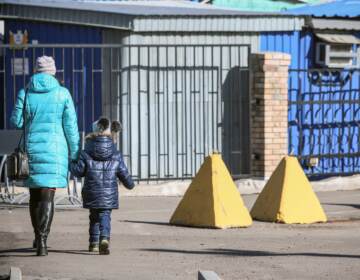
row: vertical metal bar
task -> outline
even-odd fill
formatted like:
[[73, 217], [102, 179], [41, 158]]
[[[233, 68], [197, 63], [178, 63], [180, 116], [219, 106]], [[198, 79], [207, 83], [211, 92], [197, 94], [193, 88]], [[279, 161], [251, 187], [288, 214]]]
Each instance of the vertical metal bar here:
[[127, 121], [129, 132], [129, 137], [128, 141], [129, 145], [129, 162], [130, 170], [132, 170], [132, 124], [132, 116], [131, 109], [132, 111], [131, 105], [132, 101], [131, 103], [132, 96], [131, 95], [132, 90], [131, 79], [131, 55], [131, 46], [128, 46], [128, 59], [129, 65], [128, 70], [129, 68], [128, 79], [128, 106], [129, 110], [128, 119], [128, 123]]
[[174, 50], [175, 60], [174, 58], [175, 64], [175, 68], [174, 66], [175, 72], [175, 137], [176, 161], [175, 165], [176, 171], [176, 175], [177, 179], [179, 177], [178, 166], [179, 157], [178, 142], [178, 98], [179, 91], [178, 90], [178, 77], [177, 73], [178, 69], [177, 70], [178, 64], [177, 50], [178, 46], [176, 45], [173, 47], [175, 48]]
[[[349, 104], [348, 102], [350, 118], [347, 122], [348, 123], [347, 148], [347, 153], [350, 155], [352, 153], [351, 148], [352, 136], [353, 130], [351, 126], [351, 121], [354, 120], [353, 108], [353, 99], [352, 95], [353, 91], [352, 85], [353, 81], [353, 74], [350, 69], [349, 72], [350, 77], [349, 84]], [[354, 158], [350, 156], [348, 158], [348, 163], [351, 162], [353, 163], [351, 165], [350, 163], [351, 172], [354, 172]], [[349, 172], [350, 172], [350, 170], [346, 171]]]
[[[242, 81], [243, 83], [242, 76], [242, 66], [243, 68], [241, 61], [241, 47], [236, 45], [235, 50], [235, 52], [237, 48], [238, 62], [238, 66], [237, 64], [238, 70], [237, 76], [238, 78], [238, 86], [239, 92], [235, 92], [235, 96], [237, 96], [235, 106], [235, 111], [238, 114], [237, 119], [239, 125], [234, 128], [239, 131], [245, 131], [245, 128], [243, 126], [244, 121], [243, 120], [243, 103], [242, 99], [244, 99], [241, 95], [245, 94], [241, 90], [240, 92], [241, 86]], [[236, 133], [237, 137], [236, 139], [237, 143], [236, 150], [241, 153], [241, 158], [245, 157], [247, 160], [248, 158], [245, 154], [243, 148], [243, 142], [240, 138], [245, 139], [240, 135], [242, 134]], [[239, 165], [239, 168], [235, 169], [241, 172], [245, 172], [243, 167], [242, 162], [239, 156], [237, 156], [236, 159], [235, 165]], [[235, 175], [241, 175], [239, 174], [232, 174]]]
[[248, 112], [247, 119], [249, 131], [248, 140], [247, 142], [249, 147], [248, 154], [248, 170], [250, 174], [254, 174], [252, 172], [252, 167], [251, 160], [253, 152], [253, 146], [251, 134], [252, 126], [252, 118], [251, 113], [252, 115], [251, 104], [251, 87], [250, 83], [252, 80], [252, 71], [250, 71], [251, 63], [251, 57], [250, 59], [251, 51], [250, 46], [246, 46], [247, 56], [247, 70], [249, 74], [248, 75], [248, 79], [247, 84], [248, 82], [247, 93], [247, 99], [248, 105], [247, 103]]
[[16, 100], [16, 80], [15, 65], [15, 60], [16, 56], [15, 53], [15, 49], [13, 49], [13, 66], [12, 64], [13, 72], [12, 70], [13, 78], [13, 104], [15, 104]]
[[[324, 106], [324, 94], [322, 90], [322, 84], [320, 80], [320, 86], [319, 90], [320, 96], [320, 108], [322, 116], [322, 122], [324, 122], [325, 113]], [[324, 134], [322, 129], [320, 129], [319, 132], [320, 141], [323, 134], [326, 136], [327, 136], [327, 134], [325, 130], [324, 132]], [[326, 160], [330, 160], [325, 158], [320, 158], [320, 159], [322, 163], [321, 163], [319, 163], [324, 165], [323, 161], [324, 162]], [[320, 150], [320, 154], [324, 153], [321, 151]], [[329, 146], [331, 144], [329, 144], [325, 146]], [[326, 153], [326, 148], [324, 152], [325, 153]], [[327, 139], [324, 140], [327, 142]], [[331, 104], [328, 106], [332, 106]], [[323, 169], [322, 171], [319, 172], [323, 172]], [[324, 128], [326, 129], [326, 127]]]
[[94, 88], [94, 48], [91, 48], [91, 105], [92, 103], [91, 110], [91, 122], [94, 122], [95, 120], [95, 105]]
[[[202, 106], [202, 113], [203, 123], [202, 121], [203, 129], [202, 133], [203, 141], [203, 153], [202, 160], [203, 162], [206, 154], [206, 139], [207, 141], [206, 134], [206, 123], [205, 119], [206, 115], [205, 104], [205, 63], [205, 54], [206, 46], [203, 46], [202, 49], [202, 95], [203, 99]], [[209, 90], [209, 86], [208, 84], [208, 88]]]
[[303, 155], [303, 149], [302, 145], [303, 139], [303, 134], [302, 127], [303, 119], [302, 114], [304, 105], [303, 102], [303, 97], [301, 88], [302, 88], [301, 84], [302, 82], [301, 75], [301, 71], [297, 71], [298, 81], [297, 98], [299, 106], [297, 110], [298, 114], [298, 121], [299, 133], [298, 152], [301, 159]]
[[[310, 124], [309, 129], [310, 127], [309, 134], [309, 149], [310, 155], [312, 155], [314, 154], [315, 144], [315, 139], [313, 145], [313, 140], [315, 136], [313, 126], [314, 128], [314, 115], [313, 117], [314, 111], [314, 97], [312, 93], [312, 84], [313, 83], [309, 82], [309, 91], [310, 109]], [[312, 170], [313, 172], [313, 167]]]
[[[120, 46], [118, 49], [118, 63], [119, 71], [118, 75], [119, 79], [118, 92], [119, 100], [117, 103], [118, 105], [117, 112], [118, 110], [119, 120], [121, 124], [122, 126], [123, 124], [123, 106], [124, 108], [123, 100], [123, 96], [122, 92], [123, 88], [122, 80], [123, 72], [123, 55], [122, 57], [123, 51], [124, 46]], [[119, 136], [119, 145], [118, 143], [119, 148], [123, 149], [123, 132], [121, 132], [121, 136]]]
[[[196, 50], [194, 45], [193, 47], [193, 68], [192, 91], [190, 88], [190, 127], [191, 131], [190, 138], [191, 154], [192, 152], [191, 161], [191, 172], [192, 176], [194, 176], [196, 172], [196, 160], [197, 156], [196, 143], [196, 57]], [[192, 133], [194, 133], [194, 138], [193, 140]], [[191, 125], [194, 124], [194, 127]]]
[[160, 171], [161, 155], [160, 135], [160, 88], [160, 73], [159, 50], [159, 46], [156, 46], [157, 55], [156, 56], [157, 66], [156, 64], [157, 78], [156, 94], [157, 100], [156, 104], [157, 106], [157, 165], [156, 163], [157, 169], [157, 177], [159, 178], [161, 175]]
[[[232, 163], [232, 149], [233, 149], [231, 140], [233, 137], [232, 127], [234, 122], [233, 117], [233, 102], [234, 86], [234, 82], [235, 81], [231, 80], [229, 85], [229, 89], [225, 94], [229, 95], [228, 96], [223, 98], [225, 99], [224, 103], [225, 109], [226, 107], [226, 103], [227, 101], [229, 110], [224, 110], [224, 118], [227, 122], [228, 123], [223, 125], [228, 127], [228, 131], [227, 135], [225, 135], [227, 140], [224, 139], [224, 141], [223, 145], [228, 145], [228, 148], [224, 150], [227, 151], [227, 162], [230, 173], [233, 175], [232, 172], [233, 168]], [[229, 50], [228, 59], [229, 66], [228, 73], [230, 73], [232, 65], [231, 66], [232, 60], [232, 50], [231, 46], [228, 46], [228, 52]], [[225, 117], [226, 113], [227, 117]]]
[[[336, 155], [334, 156], [332, 156], [334, 147], [336, 148], [336, 143], [333, 145], [333, 140], [334, 132], [337, 127], [331, 127], [330, 125], [330, 135], [329, 152], [330, 156], [327, 161], [331, 163], [331, 168], [330, 172], [335, 172], [334, 170], [335, 166], [332, 164], [335, 160]], [[329, 101], [330, 106], [331, 110], [331, 122], [336, 122], [336, 105], [338, 104], [335, 104], [331, 101], [333, 101], [332, 87], [330, 82], [329, 89], [327, 89], [327, 93], [329, 97], [328, 101]], [[325, 74], [322, 72], [321, 70], [321, 74]], [[335, 141], [338, 142], [338, 138]], [[322, 82], [320, 79], [321, 84], [322, 86]], [[330, 76], [330, 80], [331, 82], [331, 78]], [[323, 75], [319, 76], [322, 77], [322, 76]], [[335, 116], [334, 114], [335, 112]]]
[[185, 171], [184, 175], [188, 174], [188, 156], [187, 137], [187, 99], [186, 95], [187, 91], [187, 48], [188, 47], [184, 46], [184, 74], [183, 79], [184, 87], [183, 85], [184, 93], [184, 99], [183, 103], [184, 107], [184, 120], [183, 125], [184, 133], [183, 131], [184, 137], [184, 149], [183, 156], [184, 164], [183, 171], [185, 167]]
[[[356, 121], [357, 127], [357, 146], [357, 152], [359, 152], [360, 148], [359, 146], [360, 142], [360, 125], [359, 121]], [[360, 89], [360, 71], [358, 68], [355, 73], [356, 73], [356, 75], [358, 83], [357, 88]], [[360, 110], [359, 105], [360, 107], [360, 104], [357, 102], [358, 103], [354, 104], [354, 111], [356, 107], [359, 111]], [[358, 155], [357, 158], [356, 167], [358, 167], [359, 157]], [[359, 91], [355, 91], [359, 96]], [[356, 99], [359, 100], [359, 98]], [[355, 112], [354, 113], [355, 115]]]
[[212, 143], [211, 147], [212, 151], [210, 152], [213, 152], [215, 148], [215, 143], [214, 120], [214, 91], [215, 93], [214, 84], [214, 46], [211, 46], [211, 87], [211, 127]]
[[[167, 130], [167, 172], [166, 176], [169, 176], [170, 174], [170, 145], [169, 126], [169, 119], [170, 121], [169, 112], [169, 77], [168, 58], [168, 46], [166, 46], [166, 89], [166, 113], [167, 117], [165, 118]], [[164, 99], [165, 101], [165, 97], [164, 95]]]
[[[338, 161], [341, 167], [340, 171], [343, 175], [345, 171], [344, 161], [344, 157], [342, 156], [343, 152], [342, 152], [344, 132], [345, 129], [344, 126], [339, 124], [340, 133], [338, 153]], [[345, 114], [344, 107], [344, 102], [346, 95], [346, 90], [344, 89], [345, 85], [344, 83], [343, 87], [340, 83], [340, 98], [339, 102], [341, 110], [341, 120], [344, 121]], [[344, 72], [347, 70], [343, 70]], [[340, 72], [339, 75], [340, 77]]]
[[137, 46], [138, 64], [137, 68], [138, 74], [138, 93], [139, 91], [138, 98], [138, 179], [142, 178], [141, 177], [141, 159], [142, 161], [141, 152], [141, 145], [142, 141], [141, 134], [141, 94], [142, 93], [141, 88], [141, 84], [140, 79], [141, 81], [141, 77], [140, 60], [141, 62], [140, 55], [141, 55], [140, 50], [140, 46]]
[[22, 64], [23, 62], [22, 68], [23, 72], [22, 70], [23, 82], [23, 88], [27, 87], [26, 86], [26, 78], [25, 59], [26, 53], [25, 55], [25, 50], [23, 47], [22, 60]]
[[[74, 52], [74, 47], [71, 48], [72, 52], [72, 69], [71, 67], [72, 71], [72, 94], [75, 98], [75, 71], [74, 66], [75, 68], [74, 55], [75, 57]], [[74, 103], [77, 105], [77, 102]]]
[[85, 114], [86, 106], [86, 69], [84, 59], [84, 48], [81, 48], [81, 65], [82, 71], [81, 69], [82, 77], [81, 85], [82, 101], [82, 123], [83, 131], [85, 134], [86, 128], [86, 118]]
[[3, 83], [4, 103], [4, 128], [7, 129], [7, 98], [6, 81], [6, 54], [8, 49], [4, 47], [2, 48], [4, 55], [2, 59], [3, 59]]
[[150, 46], [146, 46], [147, 50], [147, 67], [146, 72], [147, 70], [147, 103], [148, 119], [147, 123], [148, 143], [148, 167], [147, 165], [148, 171], [148, 177], [150, 180], [151, 174], [151, 139], [152, 135], [150, 131], [150, 121], [151, 117], [150, 100], [150, 68], [151, 70], [150, 63]]
[[62, 71], [62, 80], [64, 84], [64, 87], [66, 83], [65, 78], [65, 48], [63, 48], [61, 49], [62, 53], [62, 68], [63, 66]]
[[[220, 46], [220, 64], [219, 69], [220, 71], [219, 76], [220, 74], [219, 80], [217, 85], [218, 89], [218, 92], [216, 98], [216, 137], [217, 143], [216, 147], [217, 151], [221, 152], [220, 150], [219, 143], [219, 137], [222, 137], [223, 130], [223, 126], [222, 107], [222, 83], [223, 77], [222, 79], [223, 65], [223, 46]], [[220, 127], [221, 131], [219, 136], [219, 133], [218, 129], [219, 119], [219, 112], [220, 111]], [[219, 106], [220, 106], [220, 110], [219, 110]], [[219, 97], [220, 94], [220, 99]]]
[[113, 101], [114, 103], [113, 94], [113, 87], [112, 83], [113, 77], [113, 49], [114, 48], [110, 47], [110, 79], [109, 83], [110, 87], [110, 105], [109, 103], [110, 109], [110, 118], [114, 117], [113, 116]]

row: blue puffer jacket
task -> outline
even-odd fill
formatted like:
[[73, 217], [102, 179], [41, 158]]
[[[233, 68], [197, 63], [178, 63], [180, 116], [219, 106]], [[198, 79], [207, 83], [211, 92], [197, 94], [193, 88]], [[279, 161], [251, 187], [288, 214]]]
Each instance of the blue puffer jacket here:
[[84, 185], [82, 190], [83, 204], [83, 208], [95, 209], [118, 209], [118, 188], [117, 177], [123, 183], [126, 188], [131, 189], [134, 187], [134, 183], [123, 160], [121, 153], [116, 148], [111, 138], [107, 136], [96, 134], [92, 134], [87, 137], [85, 146], [85, 150], [81, 152], [80, 156], [78, 161], [71, 164], [71, 170], [74, 175], [78, 177], [85, 177]]
[[[68, 90], [60, 85], [56, 78], [51, 75], [43, 73], [33, 75], [28, 86], [25, 115], [26, 121], [26, 147], [29, 157], [30, 177], [25, 181], [25, 185], [31, 188], [63, 188], [67, 186], [68, 182], [68, 159], [70, 154], [71, 159], [77, 159], [79, 151], [79, 146], [80, 142], [76, 114], [71, 96]], [[19, 129], [23, 128], [23, 108], [25, 91], [21, 90], [18, 95], [16, 103], [11, 118], [11, 122], [13, 126]]]

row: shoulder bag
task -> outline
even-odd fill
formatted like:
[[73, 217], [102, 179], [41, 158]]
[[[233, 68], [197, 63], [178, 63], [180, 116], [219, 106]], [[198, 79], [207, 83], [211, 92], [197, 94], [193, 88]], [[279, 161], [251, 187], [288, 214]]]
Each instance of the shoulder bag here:
[[[26, 111], [26, 104], [28, 91], [26, 88], [25, 94], [22, 114], [23, 118], [23, 130], [22, 135], [19, 141], [18, 147], [15, 150], [7, 159], [7, 174], [10, 179], [15, 180], [26, 180], [29, 176], [29, 162], [28, 155], [26, 151], [26, 115], [25, 117]], [[22, 148], [21, 146], [21, 142], [23, 142]]]

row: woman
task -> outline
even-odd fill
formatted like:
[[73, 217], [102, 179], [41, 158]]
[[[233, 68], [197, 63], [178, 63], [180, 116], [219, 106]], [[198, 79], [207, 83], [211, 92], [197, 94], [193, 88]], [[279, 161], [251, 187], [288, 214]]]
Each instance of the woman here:
[[[54, 197], [56, 188], [66, 188], [68, 183], [68, 157], [76, 161], [79, 151], [79, 135], [76, 114], [71, 96], [68, 90], [60, 85], [55, 77], [56, 69], [53, 57], [42, 56], [36, 60], [36, 73], [31, 78], [27, 88], [20, 91], [11, 117], [11, 124], [17, 128], [22, 129], [25, 117], [25, 143], [28, 156], [30, 173], [29, 177], [25, 182], [25, 186], [29, 187], [30, 193], [29, 207], [31, 220], [35, 235], [34, 247], [36, 247], [38, 256], [47, 256], [47, 238], [49, 233], [54, 212]], [[25, 111], [23, 109], [25, 99]]]

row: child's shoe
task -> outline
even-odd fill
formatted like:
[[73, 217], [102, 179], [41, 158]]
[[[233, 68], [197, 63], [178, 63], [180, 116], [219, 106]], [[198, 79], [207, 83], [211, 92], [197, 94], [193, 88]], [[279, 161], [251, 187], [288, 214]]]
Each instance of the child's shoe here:
[[94, 243], [93, 242], [89, 244], [89, 252], [99, 252], [99, 245], [96, 241], [96, 243]]
[[107, 239], [101, 239], [99, 247], [99, 254], [102, 255], [108, 255], [110, 254], [109, 245], [109, 240]]

